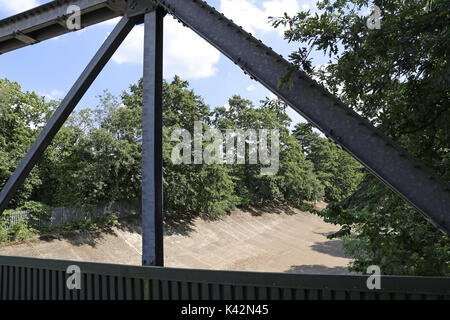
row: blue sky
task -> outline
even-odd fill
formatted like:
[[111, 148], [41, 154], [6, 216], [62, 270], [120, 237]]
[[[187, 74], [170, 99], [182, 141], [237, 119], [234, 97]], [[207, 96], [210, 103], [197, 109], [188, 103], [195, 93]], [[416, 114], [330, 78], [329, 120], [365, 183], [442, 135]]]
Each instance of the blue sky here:
[[[24, 90], [29, 90], [52, 99], [61, 99], [70, 88], [118, 20], [115, 19], [11, 52], [0, 55], [0, 78], [7, 78], [20, 84]], [[203, 97], [205, 101], [212, 108], [225, 105], [234, 93], [253, 101], [255, 105], [259, 105], [259, 101], [271, 93], [263, 87], [243, 74], [242, 70], [211, 46], [188, 29], [183, 27], [169, 15], [165, 17], [164, 74], [165, 79], [170, 80], [176, 74], [188, 81], [195, 92]], [[285, 57], [297, 47], [283, 39], [281, 30], [274, 30], [268, 22], [268, 15], [279, 16], [286, 12], [292, 14], [302, 9], [315, 10], [315, 0], [208, 0], [207, 2]], [[114, 95], [118, 95], [132, 83], [136, 82], [142, 75], [142, 49], [143, 25], [136, 26], [81, 100], [77, 108], [94, 108], [99, 104], [98, 96], [106, 89]], [[44, 3], [49, 1], [41, 0], [0, 0], [0, 19]], [[313, 54], [314, 64], [324, 64], [328, 59], [320, 54]], [[287, 110], [294, 122], [305, 121], [292, 110]]]

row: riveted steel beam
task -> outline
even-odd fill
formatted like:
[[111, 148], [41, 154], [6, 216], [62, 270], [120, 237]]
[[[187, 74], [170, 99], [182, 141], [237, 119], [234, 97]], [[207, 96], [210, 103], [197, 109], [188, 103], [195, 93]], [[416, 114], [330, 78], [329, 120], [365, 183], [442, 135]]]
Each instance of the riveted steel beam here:
[[162, 169], [163, 165], [162, 150], [162, 93], [163, 71], [163, 19], [166, 12], [159, 8], [154, 11], [145, 14], [143, 86], [142, 163], [142, 265], [148, 265], [163, 266], [163, 192]]
[[147, 13], [155, 10], [157, 6], [157, 4], [155, 0], [130, 0], [128, 3], [128, 8], [127, 6], [126, 14], [128, 17], [141, 16]]
[[16, 31], [13, 36], [18, 40], [21, 41], [26, 44], [34, 44], [38, 42], [36, 39], [32, 38], [31, 37], [26, 35], [19, 31]]
[[[10, 51], [38, 42], [52, 38], [75, 30], [68, 29], [66, 23], [71, 14], [68, 10], [69, 6], [76, 6], [80, 9], [81, 29], [88, 26], [125, 14], [127, 6], [127, 0], [62, 0], [58, 1], [53, 1], [7, 18], [0, 21], [0, 53], [4, 53]], [[35, 41], [28, 41], [33, 38]]]
[[311, 122], [352, 155], [369, 170], [418, 210], [424, 214], [425, 218], [446, 234], [450, 234], [450, 188], [448, 183], [425, 166], [369, 122], [344, 104], [303, 72], [297, 70], [291, 90], [279, 87], [279, 81], [293, 67], [288, 61], [203, 1], [195, 0], [156, 0], [163, 8], [206, 40], [243, 69], [247, 73], [287, 103], [295, 110]]

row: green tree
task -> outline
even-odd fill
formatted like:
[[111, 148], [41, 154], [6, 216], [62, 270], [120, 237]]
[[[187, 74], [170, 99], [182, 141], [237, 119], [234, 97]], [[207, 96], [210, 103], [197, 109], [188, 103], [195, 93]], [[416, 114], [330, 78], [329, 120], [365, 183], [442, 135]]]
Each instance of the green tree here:
[[[288, 41], [302, 42], [301, 48], [290, 56], [292, 61], [311, 75], [316, 77], [335, 94], [339, 95], [344, 102], [367, 118], [375, 125], [432, 168], [448, 181], [450, 176], [449, 153], [450, 94], [449, 77], [449, 8], [447, 0], [433, 0], [431, 8], [424, 10], [430, 1], [410, 1], [324, 0], [316, 3], [321, 13], [313, 15], [308, 12], [301, 12], [292, 17], [287, 16], [274, 20], [275, 27], [281, 24], [288, 26], [285, 36]], [[384, 273], [396, 274], [441, 275], [450, 275], [450, 239], [435, 229], [417, 212], [385, 186], [367, 173], [363, 182], [350, 198], [329, 207], [322, 215], [330, 222], [343, 226], [336, 236], [345, 238], [345, 247], [356, 259], [351, 269], [365, 273], [366, 265], [379, 264]], [[368, 17], [365, 13], [370, 4], [376, 4], [381, 10], [381, 28], [371, 30], [365, 25]], [[322, 68], [313, 68], [308, 53], [315, 50], [322, 51], [330, 57], [329, 64]]]
[[[171, 83], [163, 82], [163, 123], [164, 127], [163, 136], [163, 169], [164, 207], [166, 218], [175, 219], [185, 217], [190, 218], [200, 216], [206, 218], [213, 218], [222, 216], [236, 205], [236, 198], [233, 193], [234, 183], [228, 173], [229, 169], [224, 166], [216, 164], [211, 165], [201, 164], [172, 164], [171, 153], [177, 142], [171, 140], [171, 133], [178, 128], [183, 128], [194, 134], [194, 121], [202, 121], [205, 127], [211, 125], [209, 106], [189, 88], [189, 83], [176, 76]], [[135, 107], [142, 110], [142, 78], [137, 84], [130, 86], [130, 93], [124, 92], [122, 96], [123, 103], [128, 107]]]
[[314, 171], [320, 183], [324, 186], [325, 200], [330, 202], [342, 200], [352, 194], [356, 189], [362, 178], [362, 170], [361, 165], [346, 152], [340, 149], [326, 139], [322, 137], [317, 133], [312, 130], [312, 125], [308, 123], [298, 123], [294, 129], [293, 134], [301, 145], [307, 159], [313, 163], [314, 167]]
[[261, 129], [277, 129], [280, 135], [279, 166], [278, 172], [273, 175], [261, 175], [261, 161], [256, 164], [249, 164], [249, 150], [246, 146], [246, 164], [235, 164], [230, 167], [232, 177], [236, 182], [235, 194], [239, 196], [239, 203], [243, 205], [277, 201], [286, 201], [293, 205], [300, 206], [304, 200], [318, 200], [323, 196], [323, 190], [313, 171], [313, 164], [306, 159], [294, 137], [289, 134], [290, 119], [285, 112], [286, 105], [278, 100], [263, 100], [260, 107], [256, 108], [250, 101], [235, 95], [229, 101], [227, 107], [215, 108], [213, 124], [222, 131], [240, 129], [244, 130], [253, 129], [257, 131]]
[[[3, 186], [10, 177], [32, 144], [49, 117], [51, 111], [54, 107], [54, 103], [47, 103], [44, 99], [33, 92], [23, 92], [19, 84], [5, 79], [0, 79], [0, 185]], [[9, 204], [10, 209], [22, 206], [26, 201], [30, 200], [36, 187], [42, 183], [39, 171], [36, 167], [31, 172], [12, 200]]]

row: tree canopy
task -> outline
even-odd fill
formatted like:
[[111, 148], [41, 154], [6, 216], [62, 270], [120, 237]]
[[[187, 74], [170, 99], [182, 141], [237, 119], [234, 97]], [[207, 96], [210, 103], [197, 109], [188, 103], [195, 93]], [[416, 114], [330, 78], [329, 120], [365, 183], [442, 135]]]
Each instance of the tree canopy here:
[[[275, 26], [284, 25], [288, 27], [284, 37], [291, 42], [300, 42], [300, 48], [290, 56], [293, 63], [317, 79], [352, 108], [368, 119], [375, 125], [448, 181], [450, 177], [449, 147], [450, 113], [449, 59], [450, 39], [448, 24], [450, 13], [448, 0], [410, 1], [324, 0], [316, 2], [321, 14], [303, 11], [294, 16], [286, 15], [273, 21]], [[341, 225], [341, 230], [333, 236], [344, 238], [344, 247], [355, 259], [352, 269], [363, 273], [369, 265], [379, 265], [384, 274], [450, 275], [450, 240], [431, 225], [415, 210], [374, 177], [366, 173], [362, 183], [349, 197], [331, 205], [322, 214], [327, 221]], [[380, 29], [367, 27], [367, 8], [374, 4], [381, 9]], [[313, 66], [309, 53], [315, 50], [329, 56], [328, 65]]]
[[[163, 81], [163, 168], [164, 210], [166, 219], [218, 218], [237, 206], [266, 203], [275, 201], [301, 206], [304, 200], [323, 200], [326, 183], [318, 178], [320, 174], [306, 152], [289, 130], [291, 121], [285, 112], [286, 105], [278, 100], [264, 99], [257, 108], [248, 100], [236, 95], [229, 99], [227, 107], [210, 108], [189, 86], [188, 82], [176, 77], [170, 82]], [[141, 195], [142, 79], [116, 98], [106, 91], [100, 97], [98, 106], [74, 112], [49, 146], [10, 208], [17, 209], [28, 207], [30, 201], [53, 207], [62, 206], [89, 207], [105, 202], [139, 199]], [[260, 174], [264, 165], [260, 161], [253, 164], [249, 163], [249, 143], [245, 148], [245, 164], [207, 163], [196, 164], [174, 163], [171, 158], [172, 152], [178, 142], [172, 139], [173, 130], [181, 128], [193, 133], [195, 121], [201, 121], [204, 130], [214, 128], [225, 134], [227, 130], [276, 129], [279, 133], [279, 167], [273, 175]], [[3, 159], [1, 176], [4, 184], [24, 155], [57, 103], [47, 101], [33, 93], [22, 93], [18, 84], [4, 80], [1, 87], [3, 92], [1, 103], [3, 115], [1, 125], [4, 132], [1, 149]], [[12, 101], [17, 101], [25, 106], [17, 109]], [[208, 146], [208, 141], [202, 141], [204, 146]]]

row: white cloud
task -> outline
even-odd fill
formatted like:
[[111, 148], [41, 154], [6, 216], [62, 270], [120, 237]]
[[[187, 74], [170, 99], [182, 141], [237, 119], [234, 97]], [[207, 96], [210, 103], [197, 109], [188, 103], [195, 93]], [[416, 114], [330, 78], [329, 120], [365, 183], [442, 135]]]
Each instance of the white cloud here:
[[0, 0], [0, 5], [1, 11], [3, 11], [7, 13], [14, 14], [22, 12], [30, 9], [40, 5], [40, 2], [36, 0]]
[[[164, 76], [169, 79], [176, 74], [185, 79], [195, 79], [213, 76], [217, 71], [216, 65], [220, 58], [220, 53], [213, 47], [189, 29], [184, 27], [175, 20], [166, 17], [164, 27]], [[130, 33], [124, 42], [112, 58], [117, 63], [142, 63], [143, 53], [144, 26], [136, 26]]]
[[[220, 11], [226, 16], [242, 27], [247, 31], [253, 33], [257, 31], [261, 31], [266, 32], [275, 30], [270, 23], [268, 18], [269, 16], [276, 17], [283, 16], [285, 12], [292, 15], [298, 12], [299, 8], [297, 0], [271, 0], [262, 2], [262, 8], [257, 7], [251, 0], [221, 0]], [[276, 29], [282, 35], [284, 31], [281, 27]]]
[[135, 63], [142, 63], [143, 55], [143, 48], [144, 30], [144, 26], [135, 26], [121, 45], [114, 55], [113, 54], [112, 60], [117, 63], [120, 64], [128, 62]]
[[60, 99], [64, 96], [64, 92], [60, 90], [56, 89], [52, 89], [50, 93], [47, 93], [41, 94], [49, 100], [58, 100]]
[[248, 86], [246, 90], [250, 92], [255, 90], [257, 87], [254, 85], [250, 85], [249, 88]]
[[165, 60], [165, 73], [169, 78], [176, 74], [188, 78], [204, 78], [213, 76], [218, 70], [215, 65], [219, 62], [220, 56], [220, 52], [189, 29], [184, 27], [173, 19], [167, 19], [165, 25], [165, 48], [164, 46], [165, 54], [164, 56]]

